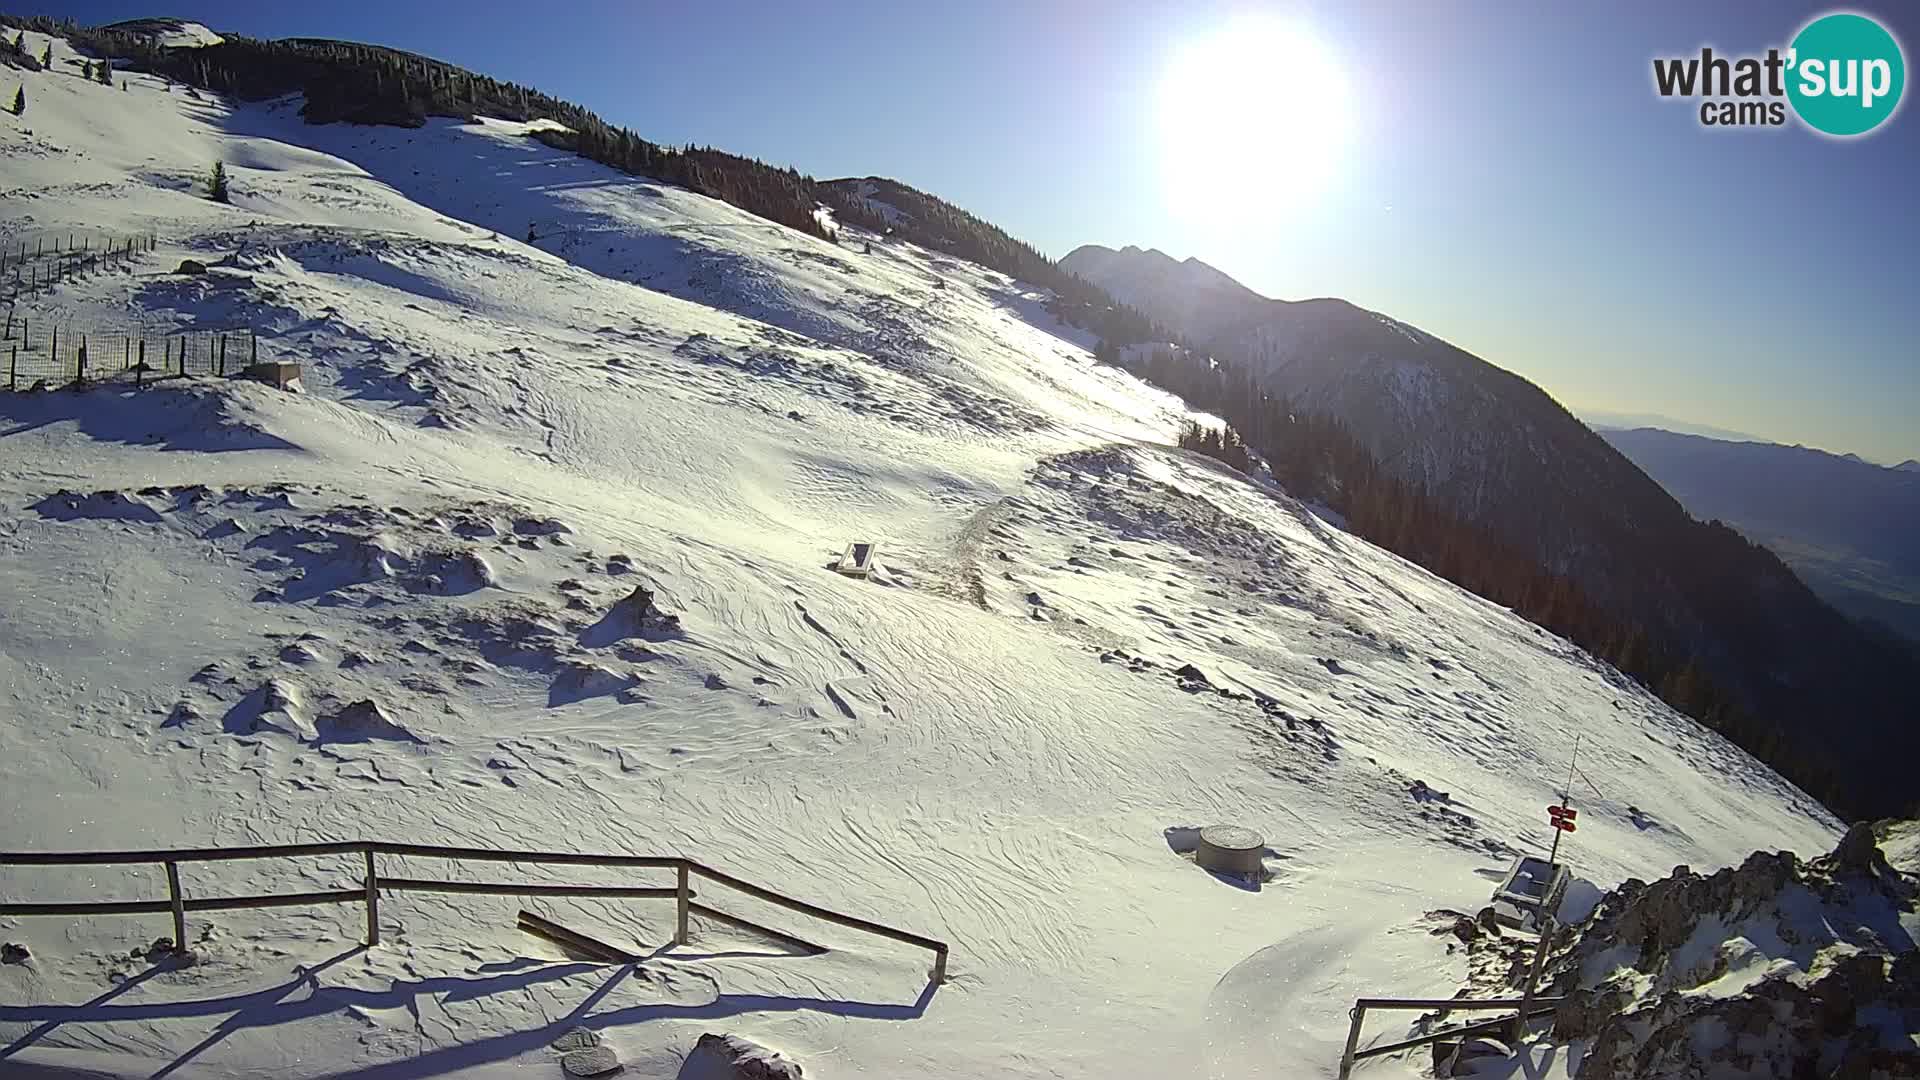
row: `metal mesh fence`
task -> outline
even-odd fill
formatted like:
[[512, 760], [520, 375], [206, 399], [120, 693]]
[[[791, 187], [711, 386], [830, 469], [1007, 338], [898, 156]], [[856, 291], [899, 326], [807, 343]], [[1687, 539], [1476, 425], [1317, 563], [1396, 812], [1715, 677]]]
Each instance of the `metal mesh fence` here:
[[89, 333], [58, 324], [40, 327], [27, 318], [8, 318], [0, 345], [0, 385], [9, 390], [25, 390], [37, 384], [56, 386], [129, 376], [137, 385], [156, 379], [189, 375], [237, 375], [259, 359], [257, 338], [251, 329], [223, 329], [160, 333]]

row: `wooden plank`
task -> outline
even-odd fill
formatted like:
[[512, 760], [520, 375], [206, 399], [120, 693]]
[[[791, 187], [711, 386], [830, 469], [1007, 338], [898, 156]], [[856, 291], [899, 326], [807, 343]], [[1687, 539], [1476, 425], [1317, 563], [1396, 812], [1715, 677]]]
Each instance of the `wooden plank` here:
[[364, 902], [364, 893], [361, 888], [291, 894], [275, 894], [235, 897], [220, 897], [184, 900], [185, 911], [218, 911], [290, 906], [312, 906]]
[[[1520, 1008], [1527, 1002], [1520, 998], [1478, 999], [1461, 998], [1439, 999], [1415, 999], [1359, 998], [1355, 1006], [1367, 1009], [1407, 1009], [1422, 1010], [1435, 1009], [1465, 1011], [1480, 1009], [1495, 1009]], [[1559, 997], [1535, 997], [1531, 1002], [1538, 1005], [1557, 1004], [1563, 999]]]
[[[1352, 1059], [1356, 1061], [1397, 1052], [1454, 1037], [1497, 1031], [1515, 1022], [1516, 1017], [1501, 1017], [1496, 1019], [1479, 1022], [1430, 1033], [1391, 1044], [1369, 1048], [1352, 1054]], [[1536, 1010], [1527, 1016], [1528, 1020], [1551, 1016], [1557, 1010], [1550, 1008]]]
[[380, 939], [378, 917], [378, 880], [374, 853], [370, 848], [364, 852], [365, 866], [365, 875], [363, 880], [366, 926], [364, 942], [368, 947], [378, 946]]
[[91, 916], [169, 913], [173, 909], [170, 900], [154, 901], [24, 902], [0, 903], [0, 915], [64, 915]]
[[610, 963], [627, 964], [639, 963], [640, 958], [636, 955], [570, 929], [526, 910], [518, 912], [518, 928], [589, 957]]
[[674, 899], [679, 895], [676, 888], [555, 884], [465, 882], [382, 877], [379, 887], [390, 890], [523, 896], [593, 896], [656, 899]]
[[823, 954], [829, 951], [826, 947], [698, 903], [689, 903], [691, 913], [743, 930], [772, 938], [787, 946], [811, 955]]
[[537, 864], [645, 867], [668, 869], [676, 867], [683, 861], [674, 857], [517, 851], [380, 842], [373, 842], [370, 846], [380, 854], [446, 858], [457, 860], [533, 863]]
[[949, 948], [943, 942], [853, 916], [843, 914], [783, 895], [695, 862], [689, 861], [690, 870], [704, 877], [757, 898], [822, 920], [931, 950], [943, 958]]
[[37, 852], [0, 852], [0, 865], [100, 865], [169, 862], [201, 862], [359, 853], [367, 848], [366, 842], [352, 841], [285, 845], [143, 851]]
[[166, 862], [165, 867], [169, 888], [169, 898], [174, 927], [174, 947], [177, 952], [186, 950], [184, 895], [180, 883], [178, 864], [173, 862]]

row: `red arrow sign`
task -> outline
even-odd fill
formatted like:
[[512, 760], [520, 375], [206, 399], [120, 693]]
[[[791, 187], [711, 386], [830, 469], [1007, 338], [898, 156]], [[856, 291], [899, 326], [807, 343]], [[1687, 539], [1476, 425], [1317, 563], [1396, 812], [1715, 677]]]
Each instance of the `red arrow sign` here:
[[1563, 818], [1555, 818], [1552, 824], [1554, 828], [1567, 832], [1572, 832], [1576, 831], [1577, 827], [1574, 821]]
[[1570, 821], [1577, 817], [1577, 810], [1557, 805], [1548, 806], [1550, 816], [1556, 819], [1564, 818]]

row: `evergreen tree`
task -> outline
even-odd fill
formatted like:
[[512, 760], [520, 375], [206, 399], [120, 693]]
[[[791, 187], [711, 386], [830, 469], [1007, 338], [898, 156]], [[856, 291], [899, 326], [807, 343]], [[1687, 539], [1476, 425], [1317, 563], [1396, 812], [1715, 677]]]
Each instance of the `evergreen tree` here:
[[12, 112], [17, 116], [24, 114], [26, 103], [24, 95], [24, 84], [17, 88], [15, 97], [12, 104]]
[[102, 59], [96, 67], [96, 78], [99, 83], [109, 87], [113, 86], [113, 69], [110, 59]]
[[52, 66], [51, 47], [50, 39], [44, 48], [40, 58], [40, 63], [43, 68], [50, 70]]
[[83, 61], [83, 78], [91, 82], [94, 78], [93, 64], [89, 61]]
[[210, 196], [213, 201], [224, 203], [230, 203], [230, 193], [228, 177], [222, 161], [216, 161], [209, 179]]

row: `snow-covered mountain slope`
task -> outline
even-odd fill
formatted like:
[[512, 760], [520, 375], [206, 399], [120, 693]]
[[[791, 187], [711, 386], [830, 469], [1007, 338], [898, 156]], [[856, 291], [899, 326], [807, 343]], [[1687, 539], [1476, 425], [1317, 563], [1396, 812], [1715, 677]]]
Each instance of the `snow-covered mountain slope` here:
[[122, 31], [151, 39], [154, 43], [167, 48], [193, 48], [222, 43], [226, 39], [203, 24], [182, 18], [160, 17], [130, 20], [109, 25], [106, 29]]
[[[1209, 324], [1187, 328], [1187, 341], [1231, 378], [1285, 398], [1292, 407], [1335, 418], [1387, 469], [1448, 513], [1493, 535], [1549, 572], [1569, 577], [1615, 624], [1646, 635], [1651, 648], [1674, 664], [1694, 663], [1741, 715], [1732, 725], [1754, 746], [1781, 745], [1772, 761], [1793, 767], [1843, 811], [1874, 816], [1907, 811], [1911, 800], [1902, 763], [1920, 744], [1907, 676], [1913, 661], [1904, 646], [1864, 629], [1814, 595], [1779, 558], [1728, 529], [1689, 517], [1685, 506], [1537, 385], [1416, 327], [1338, 299], [1272, 300], [1248, 293], [1225, 304]], [[1082, 248], [1060, 263], [1162, 321], [1186, 318], [1197, 297], [1222, 295], [1210, 284], [1219, 271], [1174, 262], [1157, 252]]]
[[[136, 848], [354, 838], [691, 856], [783, 892], [949, 941], [952, 979], [929, 990], [924, 955], [730, 895], [715, 905], [830, 946], [806, 958], [713, 924], [671, 950], [671, 903], [524, 902], [650, 956], [637, 971], [567, 961], [513, 927], [514, 899], [411, 893], [382, 901], [383, 944], [361, 951], [358, 906], [188, 915], [196, 965], [181, 969], [129, 956], [166, 929], [166, 918], [0, 919], [31, 959], [0, 967], [0, 1068], [77, 1064], [149, 1074], [422, 1077], [553, 1065], [547, 1042], [575, 1024], [598, 1029], [638, 1076], [672, 1077], [702, 1031], [735, 1032], [790, 1054], [818, 1077], [1329, 1075], [1357, 993], [1451, 993], [1463, 973], [1418, 921], [1428, 908], [1478, 906], [1510, 851], [1544, 846], [1543, 816], [1580, 737], [1582, 829], [1566, 853], [1592, 883], [1735, 863], [1754, 847], [1830, 848], [1837, 822], [1762, 766], [1555, 637], [1331, 527], [1296, 501], [1170, 447], [1180, 403], [1102, 364], [1020, 282], [894, 241], [819, 242], [706, 199], [601, 169], [526, 138], [527, 125], [433, 123], [420, 130], [307, 127], [281, 106], [197, 99], [135, 74], [126, 93], [49, 73], [29, 76], [27, 116], [0, 118], [0, 238], [82, 229], [159, 235], [156, 252], [36, 298], [30, 315], [95, 329], [254, 325], [265, 355], [304, 363], [306, 394], [201, 379], [0, 397], [0, 850]], [[163, 895], [158, 867], [2, 868], [8, 899], [143, 899]], [[343, 858], [188, 866], [188, 894], [348, 888], [360, 871]], [[1265, 882], [1220, 880], [1180, 856], [1189, 826], [1241, 823], [1266, 837]], [[385, 874], [634, 883], [602, 871], [396, 863]], [[863, 581], [827, 569], [849, 540], [878, 543], [880, 571]], [[635, 626], [618, 602], [643, 583], [680, 630]], [[217, 156], [232, 173], [233, 206], [210, 203], [194, 185]], [[214, 264], [204, 277], [169, 273], [184, 255]]]

